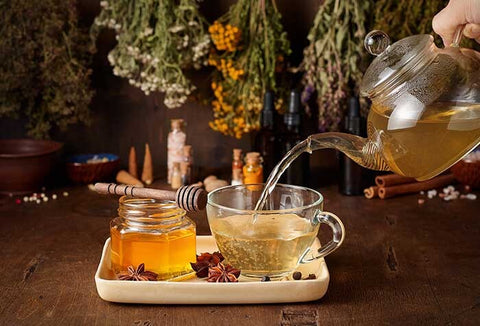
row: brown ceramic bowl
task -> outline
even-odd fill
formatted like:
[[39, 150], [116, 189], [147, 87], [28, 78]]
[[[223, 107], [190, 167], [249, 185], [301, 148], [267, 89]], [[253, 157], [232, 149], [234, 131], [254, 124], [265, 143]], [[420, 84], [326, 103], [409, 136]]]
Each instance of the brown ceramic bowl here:
[[23, 194], [39, 190], [44, 185], [56, 162], [57, 156], [57, 152], [62, 148], [62, 144], [54, 141], [44, 140], [22, 139], [5, 139], [0, 141], [0, 193], [7, 194]]
[[67, 174], [70, 180], [71, 180], [75, 183], [84, 184], [89, 184], [101, 181], [107, 181], [112, 179], [115, 172], [117, 172], [119, 164], [119, 159], [117, 155], [106, 153], [100, 153], [98, 154], [83, 154], [70, 157], [67, 163]]

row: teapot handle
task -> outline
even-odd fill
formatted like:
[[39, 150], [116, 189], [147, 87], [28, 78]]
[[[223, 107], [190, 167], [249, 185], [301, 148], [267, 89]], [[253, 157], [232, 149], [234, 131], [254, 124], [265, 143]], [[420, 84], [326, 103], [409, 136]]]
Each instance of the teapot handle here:
[[463, 31], [465, 27], [465, 25], [460, 25], [456, 28], [452, 44], [449, 46], [452, 47], [458, 48], [463, 36]]

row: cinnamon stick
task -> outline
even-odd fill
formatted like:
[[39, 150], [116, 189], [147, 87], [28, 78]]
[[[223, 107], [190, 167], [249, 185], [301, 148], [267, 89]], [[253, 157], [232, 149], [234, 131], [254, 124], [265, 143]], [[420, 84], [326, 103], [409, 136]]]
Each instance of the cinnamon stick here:
[[388, 174], [386, 175], [378, 176], [375, 178], [375, 182], [377, 186], [382, 187], [388, 187], [396, 185], [408, 183], [412, 183], [416, 182], [416, 179], [409, 177], [402, 176], [395, 174]]
[[454, 174], [449, 174], [445, 175], [441, 175], [426, 181], [403, 184], [387, 187], [379, 187], [378, 193], [380, 198], [384, 199], [400, 195], [419, 192], [423, 190], [427, 190], [442, 187], [455, 182]]
[[372, 186], [363, 190], [364, 194], [367, 199], [371, 199], [377, 197], [378, 197], [379, 187], [377, 186]]

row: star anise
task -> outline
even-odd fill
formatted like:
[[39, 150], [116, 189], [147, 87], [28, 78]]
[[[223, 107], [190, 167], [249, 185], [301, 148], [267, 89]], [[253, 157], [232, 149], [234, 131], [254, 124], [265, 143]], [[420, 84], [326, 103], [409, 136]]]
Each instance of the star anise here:
[[204, 278], [208, 276], [208, 271], [209, 267], [214, 266], [223, 261], [224, 259], [223, 255], [219, 252], [217, 251], [212, 254], [208, 253], [202, 253], [201, 255], [197, 255], [196, 258], [196, 263], [190, 263], [193, 269], [196, 273], [197, 277], [202, 278]]
[[234, 268], [230, 265], [226, 265], [226, 266], [221, 263], [219, 263], [215, 266], [211, 267], [209, 267], [208, 272], [208, 277], [207, 281], [210, 282], [238, 282], [238, 278], [240, 275], [240, 270]]
[[120, 280], [135, 281], [156, 281], [158, 276], [158, 274], [151, 271], [147, 271], [146, 272], [144, 263], [142, 263], [136, 268], [136, 270], [134, 266], [128, 266], [127, 271], [123, 271], [117, 274], [117, 278]]

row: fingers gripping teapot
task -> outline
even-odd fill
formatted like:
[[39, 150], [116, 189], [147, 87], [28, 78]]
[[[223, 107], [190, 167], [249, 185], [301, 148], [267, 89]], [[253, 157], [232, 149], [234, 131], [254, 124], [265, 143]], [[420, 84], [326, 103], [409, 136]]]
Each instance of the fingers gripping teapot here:
[[310, 136], [303, 144], [305, 152], [323, 148], [336, 148], [364, 167], [379, 170], [390, 170], [396, 173], [422, 180], [431, 178], [446, 170], [479, 144], [480, 140], [480, 53], [471, 50], [457, 47], [464, 28], [460, 26], [457, 30], [454, 44], [443, 49], [436, 47], [431, 35], [418, 35], [405, 38], [391, 45], [388, 36], [380, 31], [372, 31], [365, 37], [365, 46], [370, 53], [377, 56], [367, 70], [360, 86], [360, 95], [369, 97], [372, 103], [368, 118], [368, 138], [364, 139], [356, 136], [338, 133], [323, 133]]

